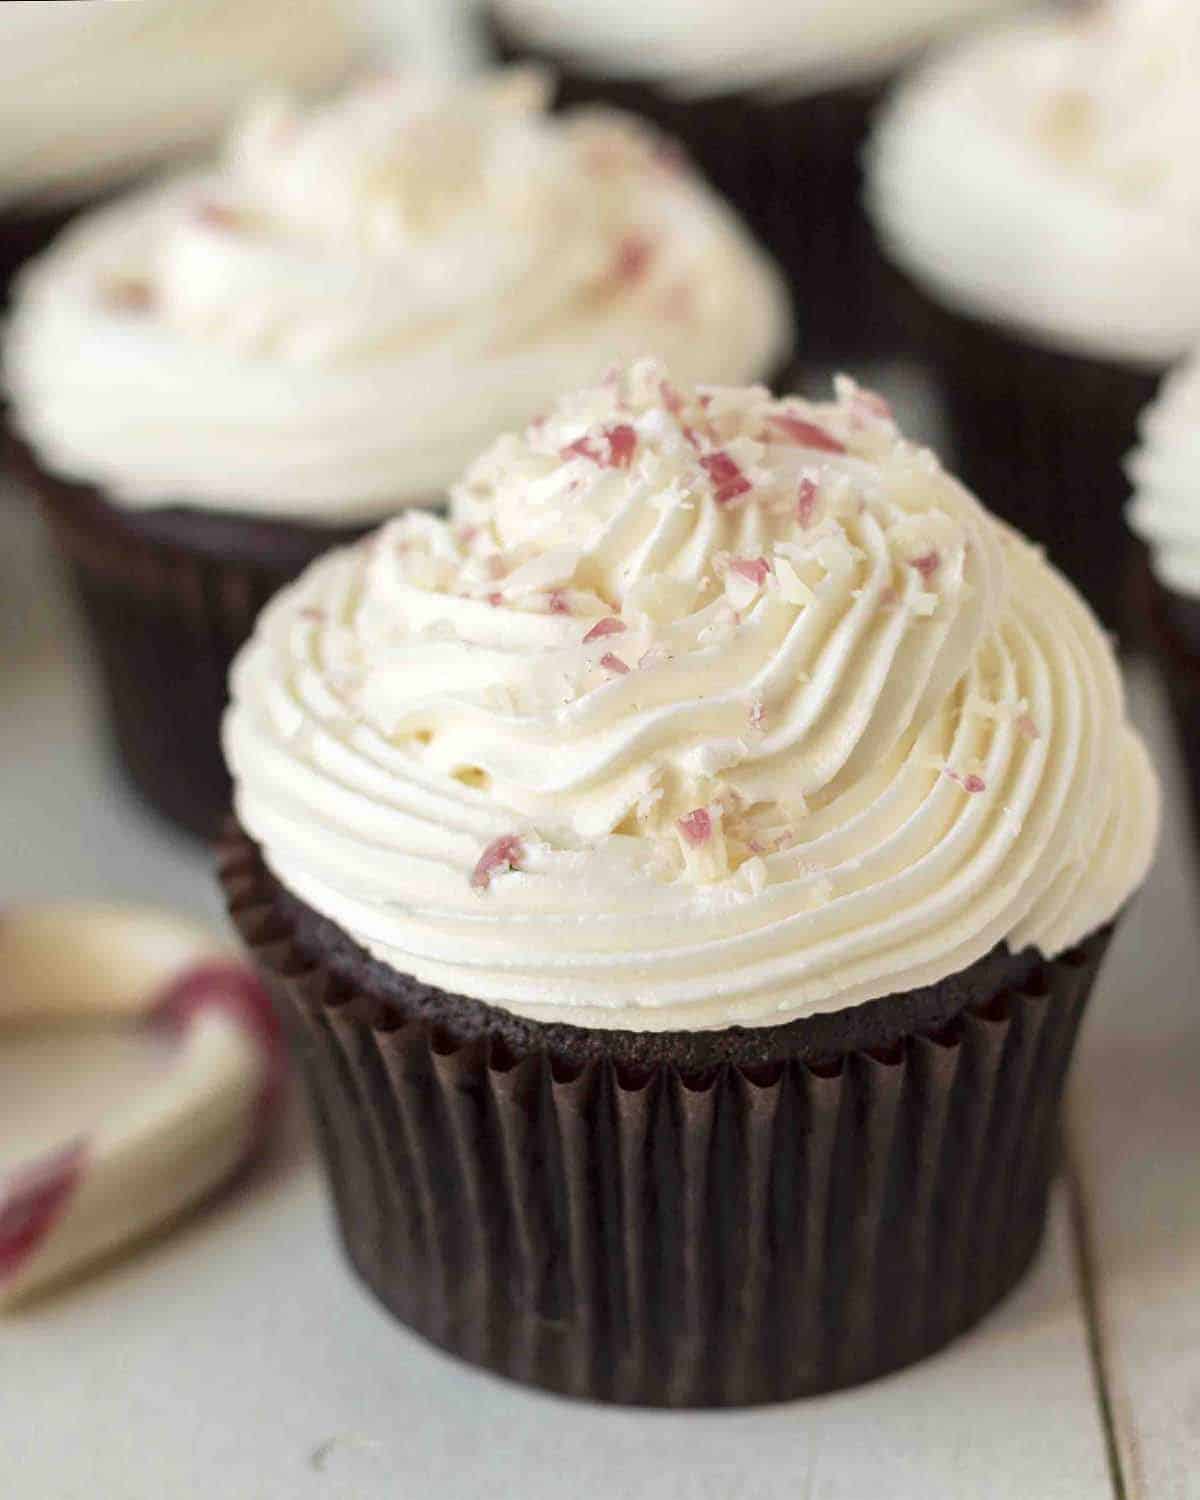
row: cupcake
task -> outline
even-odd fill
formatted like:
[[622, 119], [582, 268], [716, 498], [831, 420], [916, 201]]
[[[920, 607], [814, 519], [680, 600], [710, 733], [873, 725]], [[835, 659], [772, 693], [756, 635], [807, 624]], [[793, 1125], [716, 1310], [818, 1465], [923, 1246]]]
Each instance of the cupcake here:
[[965, 479], [1016, 526], [1046, 545], [1110, 625], [1117, 625], [1129, 551], [1122, 523], [1122, 457], [1133, 441], [1136, 420], [1165, 368], [1200, 337], [1200, 169], [1194, 148], [1200, 123], [1193, 73], [1200, 54], [1200, 10], [1190, 2], [1139, 0], [1081, 16], [1023, 22], [946, 53], [902, 86], [883, 113], [870, 152], [868, 200], [885, 247], [901, 272], [913, 325], [941, 368], [958, 457]]
[[1144, 875], [1156, 834], [1158, 790], [1141, 743], [1127, 725], [1114, 655], [1087, 607], [1032, 547], [991, 517], [923, 450], [903, 441], [880, 398], [843, 380], [832, 404], [672, 382], [656, 362], [641, 362], [491, 447], [454, 490], [451, 520], [414, 513], [323, 559], [268, 606], [236, 665], [224, 736], [238, 815], [220, 857], [230, 912], [296, 1031], [346, 1249], [358, 1273], [392, 1312], [437, 1345], [501, 1373], [574, 1396], [672, 1407], [774, 1401], [864, 1380], [921, 1357], [972, 1324], [1021, 1276], [1041, 1235], [1062, 1083], [1081, 1013], [1116, 916]]
[[13, 270], [50, 239], [71, 214], [155, 165], [212, 141], [247, 93], [267, 80], [307, 87], [329, 83], [345, 70], [350, 58], [350, 36], [343, 5], [331, 0], [142, 0], [137, 4], [56, 3], [0, 6], [0, 298]]
[[229, 663], [264, 600], [320, 553], [407, 505], [436, 503], [473, 453], [506, 427], [527, 422], [558, 389], [595, 379], [608, 363], [659, 348], [694, 378], [763, 379], [789, 354], [790, 315], [780, 277], [728, 209], [649, 132], [615, 113], [547, 116], [545, 81], [520, 70], [464, 85], [385, 78], [307, 112], [277, 97], [251, 110], [216, 167], [174, 178], [80, 221], [20, 278], [5, 360], [15, 426], [94, 629], [120, 747], [135, 784], [172, 819], [211, 834], [229, 805], [217, 733]]
[[1141, 441], [1128, 466], [1136, 495], [1128, 510], [1129, 525], [1148, 547], [1149, 566], [1142, 574], [1143, 619], [1164, 668], [1193, 795], [1197, 830], [1200, 834], [1200, 355], [1196, 355], [1171, 375], [1141, 422]]
[[870, 116], [888, 80], [932, 38], [979, 18], [1015, 8], [1016, 0], [797, 0], [789, 5], [761, 0], [613, 0], [583, 5], [574, 0], [490, 0], [490, 29], [501, 56], [547, 61], [559, 76], [563, 102], [607, 100], [646, 114], [678, 137], [784, 264], [795, 290], [804, 353], [817, 359], [883, 351], [895, 340], [881, 266], [860, 205], [860, 155]]

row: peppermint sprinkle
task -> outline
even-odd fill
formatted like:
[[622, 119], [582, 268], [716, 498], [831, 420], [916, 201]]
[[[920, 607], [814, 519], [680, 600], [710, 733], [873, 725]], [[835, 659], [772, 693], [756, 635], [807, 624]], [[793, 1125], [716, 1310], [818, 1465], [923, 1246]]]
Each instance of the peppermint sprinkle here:
[[1040, 738], [1040, 732], [1035, 722], [1030, 714], [1024, 712], [1017, 720], [1017, 728], [1019, 733], [1028, 740], [1033, 741]]
[[228, 232], [242, 229], [244, 221], [242, 217], [234, 208], [210, 200], [200, 204], [196, 210], [196, 218], [205, 227]]
[[671, 414], [677, 416], [682, 411], [684, 404], [683, 398], [675, 386], [668, 380], [664, 379], [660, 383], [660, 394], [664, 405]]
[[582, 643], [586, 645], [613, 635], [624, 633], [628, 627], [624, 621], [614, 616], [609, 616], [601, 619], [584, 635]]
[[715, 500], [718, 505], [723, 506], [749, 492], [753, 486], [736, 463], [724, 450], [701, 456], [700, 463], [715, 486]]
[[588, 436], [583, 436], [560, 451], [563, 458], [584, 457], [601, 468], [629, 469], [637, 447], [637, 435], [635, 429], [627, 424], [618, 424], [603, 431], [598, 441], [604, 446], [596, 447]]
[[729, 564], [730, 570], [735, 573], [760, 587], [764, 584], [771, 571], [771, 566], [768, 560], [763, 557], [753, 559], [735, 558]]
[[835, 454], [846, 453], [844, 445], [831, 434], [817, 424], [790, 413], [774, 413], [768, 419], [768, 424], [776, 434], [797, 445]]
[[622, 658], [610, 652], [600, 658], [599, 665], [607, 671], [615, 675], [626, 675], [631, 671], [628, 665]]
[[483, 852], [472, 874], [470, 882], [472, 888], [480, 892], [487, 891], [495, 874], [519, 870], [525, 855], [525, 849], [520, 837], [514, 834], [501, 836], [489, 843]]
[[973, 773], [963, 775], [947, 768], [945, 774], [965, 791], [970, 794], [974, 795], [984, 792], [987, 784], [982, 777]]
[[612, 272], [613, 277], [619, 282], [632, 283], [641, 279], [645, 273], [654, 254], [654, 245], [652, 240], [645, 235], [634, 232], [625, 236], [618, 245]]
[[499, 592], [491, 592], [486, 597], [487, 603], [493, 607], [500, 607], [503, 602], [503, 594]]
[[572, 610], [569, 601], [562, 589], [554, 589], [549, 596], [549, 609], [551, 614], [564, 615], [572, 615]]
[[797, 499], [796, 518], [801, 528], [808, 529], [811, 525], [814, 517], [818, 499], [818, 486], [810, 477], [805, 477], [800, 482]]
[[677, 826], [685, 842], [693, 847], [701, 847], [708, 843], [712, 836], [712, 820], [707, 808], [698, 808], [677, 820]]
[[155, 299], [153, 289], [149, 281], [134, 277], [114, 277], [103, 284], [102, 291], [103, 300], [110, 309], [125, 312], [146, 312], [152, 307]]
[[940, 556], [936, 550], [931, 551], [917, 558], [911, 560], [911, 565], [920, 575], [925, 582], [929, 583], [937, 572], [940, 566]]

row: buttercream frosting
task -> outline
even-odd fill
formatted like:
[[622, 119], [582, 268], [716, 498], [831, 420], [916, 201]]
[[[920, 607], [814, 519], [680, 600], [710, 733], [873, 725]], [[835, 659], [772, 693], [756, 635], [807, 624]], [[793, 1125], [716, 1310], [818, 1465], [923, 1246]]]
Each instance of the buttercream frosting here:
[[959, 309], [1016, 326], [1046, 345], [1150, 367], [1171, 362], [1200, 337], [1200, 118], [1195, 79], [1200, 66], [1200, 9], [1190, 0], [1129, 0], [1081, 17], [1024, 21], [947, 50], [901, 86], [882, 114], [869, 152], [868, 203], [882, 238], [896, 261], [940, 298]]
[[597, 0], [586, 5], [574, 0], [491, 0], [493, 8], [512, 31], [532, 44], [553, 49], [615, 75], [649, 78], [683, 92], [705, 95], [746, 87], [799, 90], [880, 74], [935, 37], [963, 24], [1018, 7], [1023, 0], [804, 0], [704, 0]]
[[922, 449], [903, 440], [882, 400], [843, 379], [832, 403], [772, 398], [766, 390], [675, 386], [657, 363], [646, 360], [559, 404], [524, 433], [500, 438], [455, 488], [449, 521], [419, 512], [392, 522], [363, 544], [329, 554], [269, 606], [235, 667], [224, 738], [240, 819], [283, 884], [397, 971], [540, 1020], [648, 1030], [774, 1024], [932, 982], [967, 966], [1001, 942], [1055, 956], [1109, 920], [1144, 876], [1155, 838], [1159, 798], [1146, 753], [1125, 719], [1120, 678], [1108, 640], [1072, 588], [1028, 544], [991, 516]]
[[1155, 402], [1143, 413], [1140, 443], [1128, 465], [1136, 494], [1127, 514], [1131, 528], [1149, 544], [1152, 569], [1159, 580], [1170, 591], [1192, 598], [1200, 598], [1200, 355], [1196, 355], [1167, 378]]
[[790, 350], [792, 319], [782, 279], [731, 211], [655, 132], [611, 111], [548, 115], [549, 81], [538, 73], [514, 69], [467, 83], [378, 77], [333, 102], [307, 111], [279, 97], [262, 102], [237, 129], [219, 169], [176, 178], [86, 219], [23, 275], [9, 334], [6, 367], [18, 424], [53, 470], [102, 485], [111, 498], [133, 507], [177, 503], [335, 524], [380, 518], [402, 504], [435, 499], [494, 434], [527, 421], [559, 390], [597, 379], [608, 363], [655, 349], [691, 377], [735, 381], [766, 377]]
[[152, 165], [209, 143], [224, 128], [229, 114], [266, 81], [309, 88], [334, 81], [350, 62], [353, 35], [341, 0], [36, 0], [29, 3], [0, 5], [0, 203], [70, 201], [129, 178]]

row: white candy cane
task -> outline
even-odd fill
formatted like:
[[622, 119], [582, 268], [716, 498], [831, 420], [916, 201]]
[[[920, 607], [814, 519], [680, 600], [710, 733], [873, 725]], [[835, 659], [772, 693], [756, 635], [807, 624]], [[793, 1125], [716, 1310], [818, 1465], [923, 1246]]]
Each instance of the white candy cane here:
[[162, 1077], [103, 1121], [95, 1130], [0, 1175], [0, 1311], [170, 1221], [233, 1175], [259, 1147], [280, 1093], [283, 1059], [279, 1028], [265, 991], [253, 972], [201, 927], [164, 913], [134, 908], [51, 906], [12, 910], [0, 917], [0, 1025], [114, 1016], [159, 1031], [172, 1045]]

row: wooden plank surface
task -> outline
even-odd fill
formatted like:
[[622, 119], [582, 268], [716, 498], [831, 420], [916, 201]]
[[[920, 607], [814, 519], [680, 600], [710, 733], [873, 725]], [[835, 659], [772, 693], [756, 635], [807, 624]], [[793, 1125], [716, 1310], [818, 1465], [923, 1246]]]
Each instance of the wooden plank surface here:
[[[1200, 1500], [1200, 917], [1194, 836], [1180, 766], [1168, 733], [1154, 735], [1167, 788], [1164, 840], [1154, 873], [1117, 944], [1085, 1028], [1071, 1105], [1071, 1154], [1080, 1190], [1087, 1247], [1094, 1275], [1094, 1299], [1102, 1366], [1125, 1491], [1132, 1500]], [[1144, 724], [1166, 724], [1162, 694], [1146, 672], [1134, 678], [1136, 715]]]

